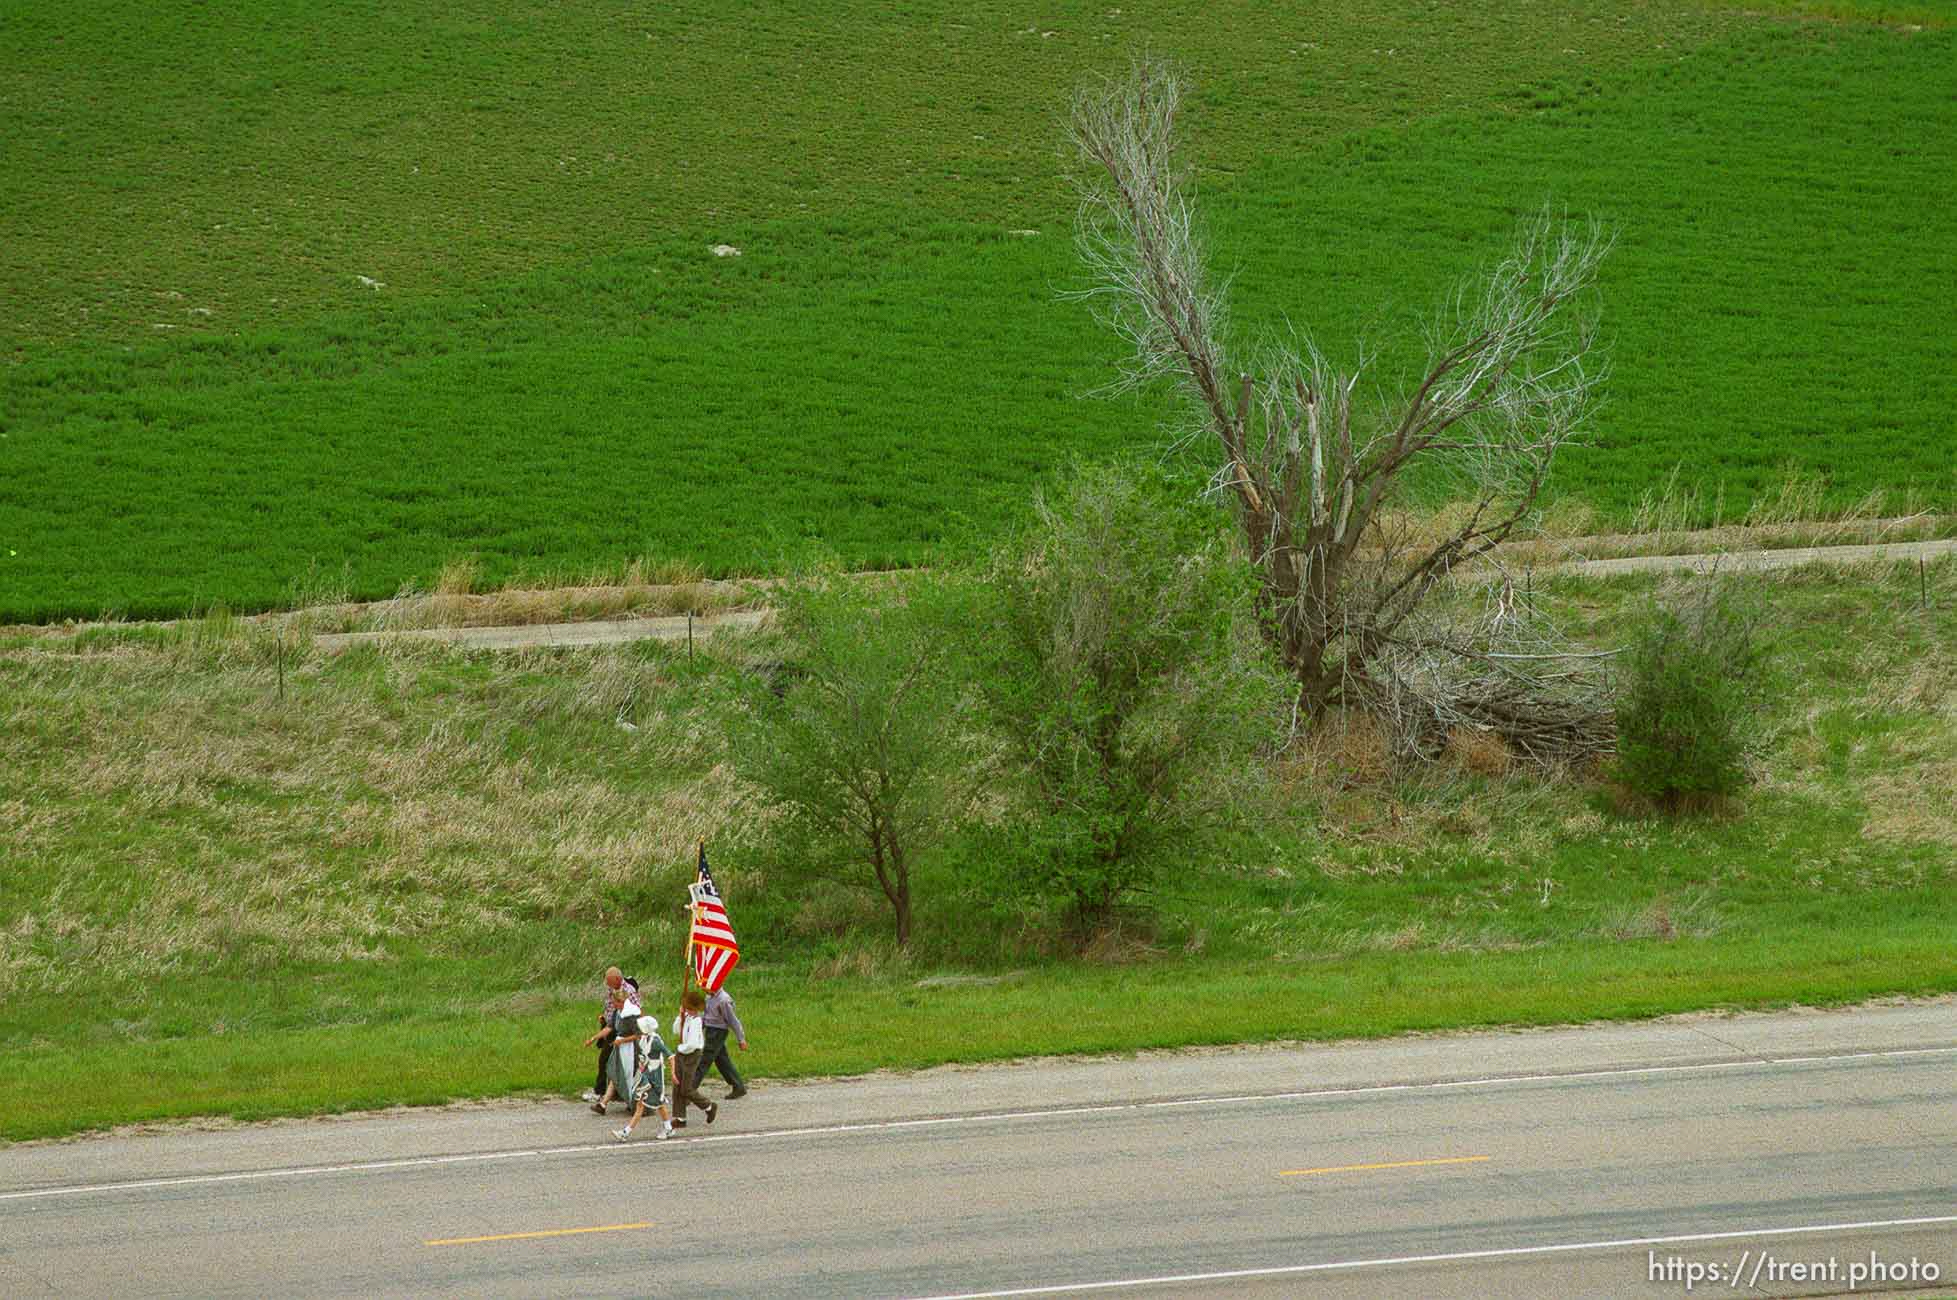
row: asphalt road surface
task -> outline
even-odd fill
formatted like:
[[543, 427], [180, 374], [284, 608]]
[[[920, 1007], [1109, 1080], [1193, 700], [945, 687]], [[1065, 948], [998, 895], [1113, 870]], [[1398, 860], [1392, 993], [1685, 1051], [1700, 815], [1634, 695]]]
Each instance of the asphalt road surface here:
[[[567, 1100], [0, 1147], [0, 1295], [589, 1295], [929, 1297], [961, 1295], [1361, 1296], [1683, 1295], [1771, 1295], [1957, 1291], [1957, 999], [1840, 1012], [1694, 1017], [1647, 1024], [999, 1066], [756, 1089], [673, 1142], [612, 1142], [609, 1123]], [[585, 1057], [567, 1052], [566, 1081], [579, 1077]]]

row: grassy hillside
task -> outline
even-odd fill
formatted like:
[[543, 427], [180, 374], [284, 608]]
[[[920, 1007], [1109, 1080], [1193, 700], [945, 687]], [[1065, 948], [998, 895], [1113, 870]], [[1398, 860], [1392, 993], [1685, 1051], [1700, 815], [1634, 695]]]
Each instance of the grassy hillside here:
[[[1947, 560], [1927, 570], [1799, 571], [1753, 579], [1773, 603], [1787, 670], [1758, 784], [1731, 814], [1675, 824], [1626, 812], [1599, 780], [1543, 781], [1472, 745], [1428, 769], [1396, 771], [1364, 729], [1324, 734], [1286, 755], [1231, 829], [1192, 843], [1152, 925], [1111, 937], [1077, 962], [1041, 900], [1001, 900], [964, 883], [961, 841], [920, 866], [916, 953], [898, 958], [877, 901], [778, 882], [753, 833], [762, 810], [727, 765], [727, 723], [742, 665], [777, 652], [735, 639], [710, 641], [695, 658], [654, 645], [486, 656], [409, 643], [329, 657], [233, 619], [0, 640], [0, 1106], [0, 1138], [21, 1138], [163, 1114], [289, 1112], [573, 1086], [592, 973], [615, 960], [671, 989], [682, 941], [673, 913], [696, 833], [707, 834], [746, 952], [738, 990], [757, 1039], [752, 1068], [773, 1077], [1016, 1055], [1648, 1014], [1693, 1007], [1830, 1001], [1957, 989], [1949, 929], [1957, 888], [1957, 570]], [[103, 992], [100, 1019], [157, 1085], [140, 1096], [74, 1094], [71, 1031], [77, 999]], [[1657, 580], [1534, 584], [1532, 591], [1602, 645], [1616, 641]]]
[[[1891, 504], [1957, 505], [1948, 444], [1957, 209], [1957, 50], [1951, 33], [1840, 23], [1795, 28], [1722, 9], [1563, 7], [1515, 25], [1496, 4], [1381, 12], [1346, 4], [1310, 25], [1256, 4], [1191, 19], [1174, 6], [1064, 7], [1036, 23], [994, 6], [893, 15], [880, 5], [659, 19], [486, 3], [473, 10], [109, 9], [0, 27], [5, 101], [25, 125], [0, 144], [18, 187], [0, 210], [0, 269], [14, 361], [0, 372], [0, 621], [282, 605], [298, 585], [380, 597], [473, 554], [484, 582], [581, 574], [652, 554], [724, 573], [761, 570], [811, 536], [861, 564], [915, 562], [969, 525], [991, 530], [1058, 459], [1154, 442], [1165, 404], [1076, 401], [1107, 374], [1111, 345], [1081, 309], [1054, 301], [1073, 274], [1056, 118], [1071, 86], [1144, 46], [1182, 58], [1200, 85], [1189, 124], [1223, 268], [1239, 268], [1240, 316], [1250, 337], [1296, 320], [1339, 350], [1423, 316], [1452, 276], [1497, 248], [1515, 214], [1547, 200], [1612, 221], [1623, 235], [1603, 285], [1617, 377], [1593, 447], [1561, 462], [1559, 489], [1614, 522], [1671, 470], [1729, 517], [1790, 468], [1828, 478], [1830, 506], [1886, 490]], [[1388, 349], [1378, 375], [1390, 387], [1407, 357]]]

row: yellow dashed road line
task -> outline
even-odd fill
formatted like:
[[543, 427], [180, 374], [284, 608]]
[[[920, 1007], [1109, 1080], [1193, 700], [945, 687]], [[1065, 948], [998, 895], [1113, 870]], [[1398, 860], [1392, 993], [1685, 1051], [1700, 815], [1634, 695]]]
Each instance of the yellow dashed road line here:
[[642, 1229], [652, 1227], [650, 1221], [615, 1225], [559, 1229], [470, 1237], [424, 1240], [426, 1246], [444, 1246], [527, 1239], [547, 1238], [574, 1235]]
[[1492, 1157], [1481, 1155], [1476, 1156], [1452, 1157], [1351, 1165], [1280, 1171], [1280, 1176], [1301, 1176], [1348, 1172], [1427, 1166], [1475, 1163], [1488, 1161]]

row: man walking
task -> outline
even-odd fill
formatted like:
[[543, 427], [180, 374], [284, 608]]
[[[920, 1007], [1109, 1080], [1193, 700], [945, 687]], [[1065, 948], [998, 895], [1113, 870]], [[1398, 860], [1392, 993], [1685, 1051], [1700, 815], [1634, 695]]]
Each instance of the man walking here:
[[731, 1101], [745, 1096], [748, 1090], [732, 1059], [726, 1043], [731, 1032], [742, 1051], [747, 1050], [748, 1044], [743, 1027], [735, 1011], [734, 1000], [723, 987], [707, 997], [702, 1015], [704, 1044], [699, 1059], [699, 1082], [704, 1083], [707, 1071], [717, 1067], [725, 1081], [732, 1086], [726, 1098]]

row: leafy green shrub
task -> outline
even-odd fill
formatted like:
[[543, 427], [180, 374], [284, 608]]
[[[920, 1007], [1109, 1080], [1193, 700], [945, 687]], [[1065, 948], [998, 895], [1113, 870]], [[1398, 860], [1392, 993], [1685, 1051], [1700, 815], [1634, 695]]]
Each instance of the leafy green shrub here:
[[849, 575], [832, 563], [776, 590], [777, 618], [793, 658], [757, 684], [751, 704], [736, 725], [736, 764], [744, 777], [764, 791], [779, 813], [772, 832], [781, 872], [807, 882], [824, 879], [881, 893], [890, 905], [896, 946], [904, 949], [912, 936], [915, 862], [960, 817], [969, 787], [964, 739], [957, 722], [958, 681], [952, 663], [956, 646], [942, 631], [945, 590], [927, 578], [897, 586]]
[[1613, 775], [1634, 793], [1670, 813], [1710, 806], [1739, 793], [1749, 781], [1748, 762], [1761, 742], [1760, 714], [1766, 688], [1770, 656], [1761, 603], [1744, 598], [1734, 585], [1715, 577], [1679, 601], [1653, 609], [1638, 629], [1626, 653], [1617, 712], [1617, 753]]
[[1077, 468], [1037, 500], [1034, 525], [995, 555], [988, 592], [991, 608], [976, 632], [983, 665], [976, 687], [1004, 744], [1020, 814], [1005, 827], [1010, 878], [1022, 891], [1061, 904], [1077, 937], [1090, 938], [1114, 921], [1118, 906], [1153, 887], [1165, 864], [1188, 852], [1190, 834], [1228, 811], [1231, 781], [1255, 769], [1249, 755], [1272, 736], [1288, 684], [1250, 619], [1252, 575], [1219, 534], [1212, 514], [1158, 471], [1117, 465]]

